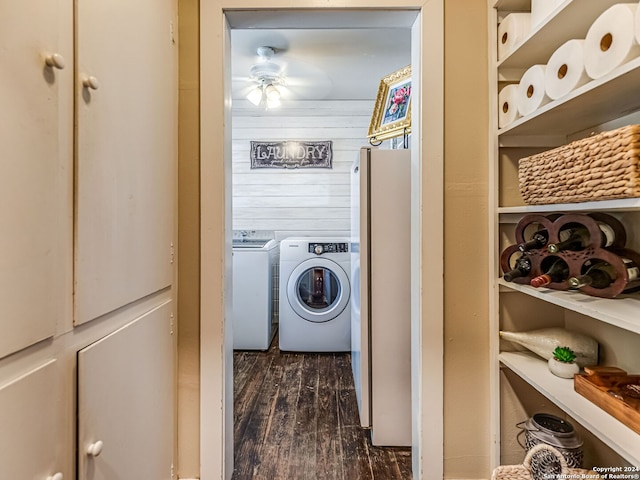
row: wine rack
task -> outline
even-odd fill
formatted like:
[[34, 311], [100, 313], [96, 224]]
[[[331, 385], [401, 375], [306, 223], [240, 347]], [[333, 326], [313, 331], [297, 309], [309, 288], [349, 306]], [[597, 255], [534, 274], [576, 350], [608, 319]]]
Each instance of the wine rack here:
[[[500, 262], [503, 273], [512, 269], [514, 257], [520, 252], [517, 245], [527, 241], [525, 233], [533, 224], [538, 229], [547, 230], [548, 239], [547, 244], [560, 242], [560, 232], [576, 225], [585, 227], [589, 231], [590, 241], [586, 248], [578, 251], [566, 250], [555, 253], [548, 253], [546, 246], [523, 253], [529, 257], [531, 268], [529, 275], [513, 279], [515, 283], [528, 284], [531, 278], [543, 274], [554, 259], [561, 259], [567, 264], [569, 272], [567, 278], [583, 275], [589, 261], [601, 260], [615, 267], [616, 277], [613, 283], [604, 289], [587, 286], [580, 289], [584, 294], [604, 298], [614, 298], [623, 292], [631, 280], [623, 258], [627, 258], [640, 266], [640, 254], [626, 247], [626, 231], [622, 223], [614, 217], [601, 212], [586, 214], [565, 214], [552, 221], [545, 216], [532, 214], [524, 216], [517, 224], [515, 230], [516, 244], [508, 246], [502, 253]], [[606, 248], [601, 247], [599, 240], [602, 234], [598, 223], [606, 223], [615, 232], [612, 244]], [[568, 290], [570, 286], [566, 279], [561, 282], [553, 282], [547, 287], [556, 290]]]

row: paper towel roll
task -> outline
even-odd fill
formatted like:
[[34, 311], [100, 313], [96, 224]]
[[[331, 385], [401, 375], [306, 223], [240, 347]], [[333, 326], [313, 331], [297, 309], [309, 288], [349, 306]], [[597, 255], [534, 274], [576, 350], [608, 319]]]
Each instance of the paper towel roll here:
[[522, 77], [518, 86], [516, 102], [519, 113], [523, 116], [529, 115], [542, 106], [550, 101], [549, 97], [546, 95], [545, 86], [545, 73], [546, 65], [537, 64], [529, 68]]
[[561, 3], [561, 0], [531, 0], [531, 30], [535, 29], [538, 25], [542, 23], [555, 9]]
[[530, 13], [511, 13], [505, 17], [498, 27], [498, 60], [502, 59], [530, 33]]
[[547, 63], [545, 73], [545, 90], [550, 99], [555, 100], [564, 96], [591, 80], [584, 70], [584, 40], [573, 39], [566, 42], [554, 52]]
[[499, 128], [503, 128], [511, 124], [520, 116], [517, 107], [517, 94], [518, 84], [512, 84], [505, 87], [499, 92], [498, 101], [499, 110], [498, 115], [498, 124]]
[[585, 39], [584, 49], [585, 67], [586, 72], [591, 78], [596, 79], [601, 77], [640, 54], [640, 46], [637, 41], [634, 29], [634, 21], [638, 5], [630, 3], [623, 3], [614, 5], [602, 13], [594, 22], [589, 29]]

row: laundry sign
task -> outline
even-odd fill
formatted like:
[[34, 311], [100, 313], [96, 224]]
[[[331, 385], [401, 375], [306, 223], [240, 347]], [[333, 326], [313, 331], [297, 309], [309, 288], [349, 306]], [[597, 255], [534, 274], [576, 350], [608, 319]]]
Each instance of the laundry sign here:
[[262, 168], [332, 168], [332, 141], [281, 141], [271, 142], [251, 141], [251, 148], [250, 152], [251, 164], [251, 169]]

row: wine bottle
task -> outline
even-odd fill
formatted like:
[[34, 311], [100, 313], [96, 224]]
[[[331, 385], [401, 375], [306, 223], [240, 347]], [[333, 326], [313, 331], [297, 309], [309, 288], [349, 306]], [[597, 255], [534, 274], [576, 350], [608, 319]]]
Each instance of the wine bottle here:
[[568, 277], [569, 269], [567, 263], [563, 260], [557, 257], [545, 272], [539, 276], [533, 277], [530, 281], [530, 285], [537, 288], [545, 286], [551, 283], [558, 283], [563, 281]]
[[553, 352], [557, 346], [567, 346], [573, 350], [576, 355], [576, 361], [580, 366], [591, 365], [596, 365], [598, 361], [598, 342], [593, 338], [584, 334], [567, 330], [563, 328], [551, 327], [521, 332], [499, 331], [500, 338], [522, 346], [533, 352], [546, 360], [553, 357]]
[[[547, 244], [547, 248], [550, 253], [557, 253], [563, 250], [579, 251], [587, 247], [591, 242], [589, 230], [583, 226], [578, 225], [570, 228], [570, 235], [566, 238], [556, 243]], [[608, 247], [612, 245], [615, 239], [615, 233], [612, 227], [602, 222], [598, 222], [601, 234], [600, 247]], [[562, 237], [562, 231], [558, 234]]]
[[548, 241], [548, 232], [545, 228], [537, 231], [533, 233], [530, 240], [526, 242], [521, 243], [517, 245], [518, 249], [522, 252], [527, 252], [527, 251], [544, 247]]
[[[594, 288], [603, 289], [608, 287], [617, 279], [617, 273], [615, 267], [609, 263], [601, 260], [597, 260], [591, 265], [583, 275], [569, 278], [568, 282], [571, 288], [578, 289], [586, 286], [590, 286]], [[627, 258], [621, 258], [626, 267], [628, 279], [628, 283], [625, 290], [636, 286], [640, 281], [640, 268], [631, 260]]]
[[[538, 249], [543, 247], [548, 243], [549, 235], [547, 229], [541, 229], [536, 231], [531, 235], [530, 240], [524, 242], [517, 245], [518, 249], [523, 253], [534, 249]], [[553, 221], [560, 217], [562, 214], [551, 214], [546, 217], [548, 220]]]
[[516, 278], [528, 276], [531, 270], [531, 261], [527, 255], [521, 255], [516, 261], [513, 269], [509, 271], [504, 273], [503, 278], [506, 281], [511, 282]]

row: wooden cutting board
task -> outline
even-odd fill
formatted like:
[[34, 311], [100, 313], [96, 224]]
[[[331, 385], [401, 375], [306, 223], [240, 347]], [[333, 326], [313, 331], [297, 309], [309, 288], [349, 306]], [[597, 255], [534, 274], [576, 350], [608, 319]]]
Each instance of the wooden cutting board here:
[[580, 394], [636, 432], [640, 434], [640, 375], [629, 375], [623, 370], [616, 367], [597, 366], [593, 367], [585, 367], [585, 374], [578, 374], [574, 376], [574, 390]]

